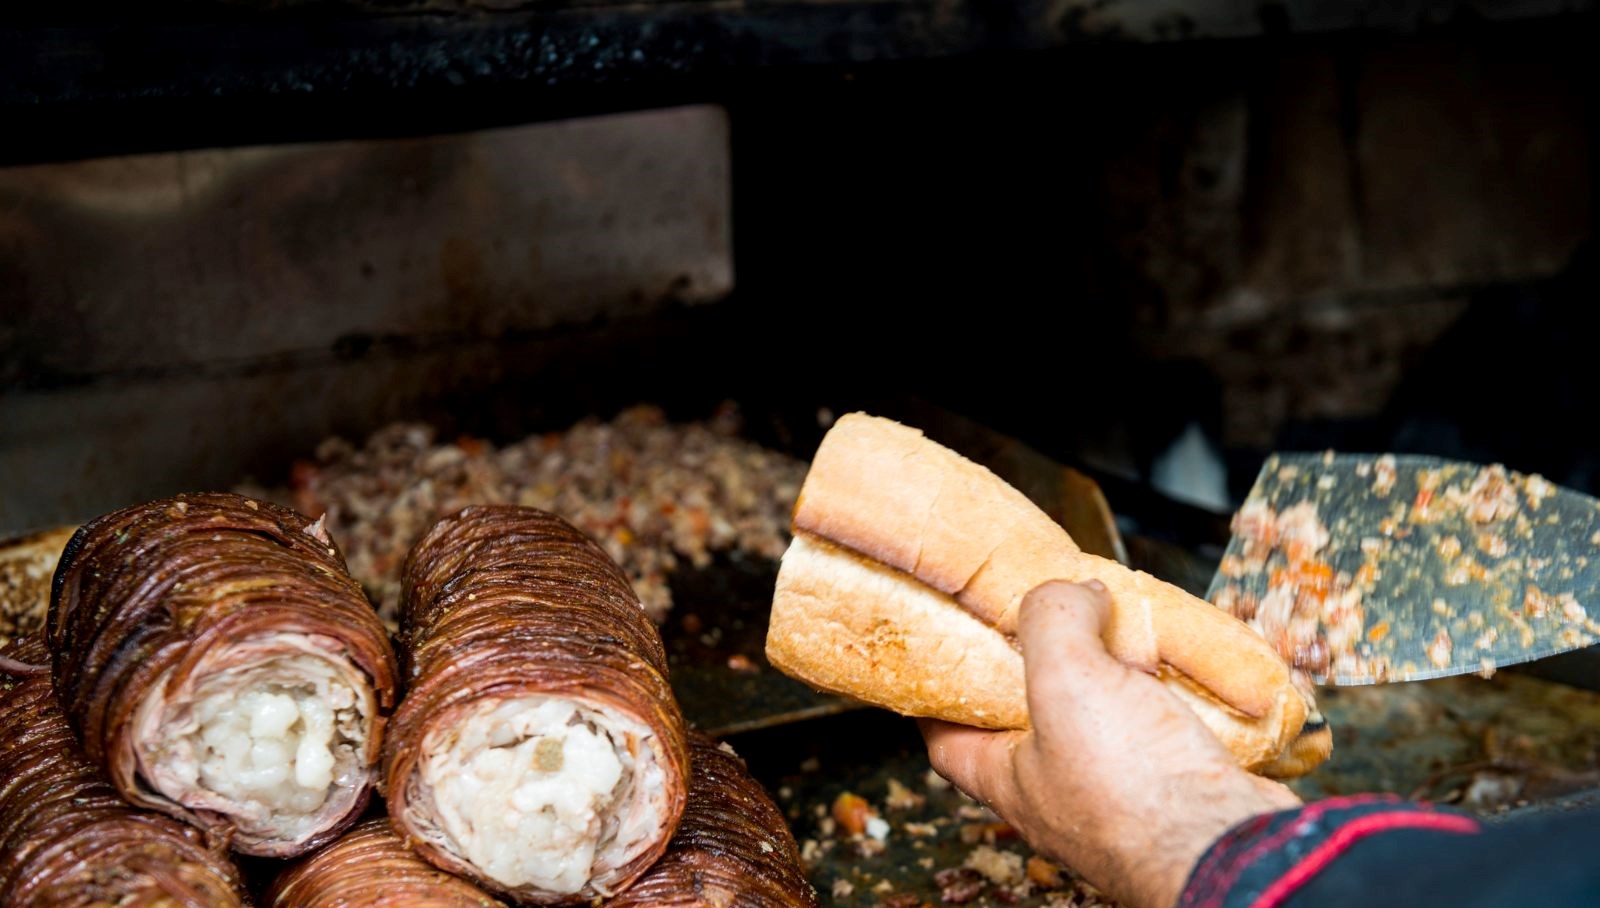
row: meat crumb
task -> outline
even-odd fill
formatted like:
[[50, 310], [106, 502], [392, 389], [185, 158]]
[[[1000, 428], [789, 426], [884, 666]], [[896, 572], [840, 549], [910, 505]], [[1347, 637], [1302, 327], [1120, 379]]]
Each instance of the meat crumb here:
[[1007, 851], [1001, 851], [986, 845], [979, 845], [968, 854], [963, 866], [977, 871], [991, 882], [1000, 885], [1015, 885], [1025, 880], [1024, 861], [1021, 855]]
[[1586, 609], [1581, 605], [1571, 593], [1563, 593], [1557, 598], [1561, 607], [1562, 615], [1565, 620], [1576, 623], [1585, 621], [1587, 617]]
[[1523, 485], [1530, 509], [1538, 510], [1545, 499], [1555, 493], [1556, 487], [1551, 483], [1538, 474], [1531, 474], [1525, 478]]
[[1397, 459], [1392, 455], [1383, 455], [1377, 459], [1374, 465], [1375, 469], [1375, 475], [1372, 489], [1373, 493], [1379, 496], [1387, 496], [1394, 486], [1397, 478]]
[[1060, 868], [1052, 862], [1037, 856], [1030, 856], [1025, 864], [1027, 880], [1042, 889], [1056, 889], [1062, 887], [1064, 880]]
[[980, 823], [964, 824], [959, 831], [960, 838], [964, 844], [975, 844], [981, 842], [988, 844], [992, 844], [1001, 839], [1015, 838], [1015, 830], [1003, 822], [991, 822], [989, 823]]
[[982, 876], [971, 868], [948, 868], [935, 874], [935, 883], [941, 889], [940, 899], [945, 904], [965, 904], [977, 898], [983, 890], [984, 885]]
[[881, 840], [869, 837], [863, 837], [856, 844], [856, 850], [861, 857], [868, 858], [876, 857], [884, 853], [887, 849], [886, 843]]
[[834, 880], [832, 887], [832, 894], [834, 898], [846, 898], [852, 895], [854, 891], [854, 885], [847, 880], [843, 879]]
[[891, 810], [907, 810], [919, 808], [925, 803], [926, 797], [916, 793], [902, 783], [895, 779], [889, 779], [888, 784], [888, 793], [885, 799], [885, 806]]
[[1447, 630], [1441, 628], [1432, 643], [1426, 648], [1430, 662], [1437, 668], [1448, 668], [1451, 663], [1451, 657], [1453, 645]]

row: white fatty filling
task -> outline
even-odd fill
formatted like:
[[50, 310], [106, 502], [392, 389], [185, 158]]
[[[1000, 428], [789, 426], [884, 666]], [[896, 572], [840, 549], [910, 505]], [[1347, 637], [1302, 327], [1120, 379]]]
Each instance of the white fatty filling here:
[[285, 690], [278, 684], [262, 689], [251, 689], [239, 695], [221, 694], [206, 698], [195, 706], [202, 752], [198, 767], [198, 781], [205, 788], [236, 801], [256, 802], [276, 810], [307, 813], [321, 807], [333, 778], [335, 710], [353, 707], [354, 698], [347, 688], [337, 686], [333, 703], [323, 703], [304, 689]]
[[608, 710], [557, 698], [531, 697], [481, 703], [461, 722], [427, 737], [419, 769], [422, 784], [431, 794], [433, 816], [449, 847], [488, 877], [507, 887], [530, 887], [561, 894], [576, 893], [592, 882], [601, 889], [606, 872], [631, 858], [654, 831], [655, 803], [664, 788], [662, 773], [647, 742], [652, 735], [646, 726]]
[[328, 814], [349, 800], [362, 786], [365, 770], [361, 756], [371, 705], [352, 688], [351, 665], [316, 654], [315, 648], [281, 634], [257, 654], [249, 644], [239, 648], [256, 659], [199, 677], [190, 695], [175, 703], [154, 695], [140, 709], [141, 765], [156, 790], [189, 808], [211, 810], [230, 815], [241, 829], [266, 838], [300, 841], [317, 832]]

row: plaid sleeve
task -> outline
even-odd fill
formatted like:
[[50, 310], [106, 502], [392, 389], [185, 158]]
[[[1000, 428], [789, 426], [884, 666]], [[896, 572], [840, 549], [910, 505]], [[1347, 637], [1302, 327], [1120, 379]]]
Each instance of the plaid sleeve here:
[[1337, 861], [1358, 842], [1395, 831], [1424, 831], [1453, 836], [1478, 834], [1482, 831], [1477, 821], [1465, 815], [1429, 805], [1405, 801], [1394, 796], [1368, 795], [1322, 800], [1295, 810], [1257, 816], [1231, 829], [1200, 858], [1176, 908], [1278, 908]]

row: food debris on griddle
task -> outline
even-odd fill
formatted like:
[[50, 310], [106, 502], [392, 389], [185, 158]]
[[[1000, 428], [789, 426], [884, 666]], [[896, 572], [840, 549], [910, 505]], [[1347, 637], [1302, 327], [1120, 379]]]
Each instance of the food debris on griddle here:
[[[1490, 651], [1504, 655], [1505, 633], [1532, 657], [1538, 645], [1581, 646], [1600, 638], [1600, 629], [1574, 591], [1600, 537], [1583, 528], [1577, 536], [1546, 526], [1560, 519], [1545, 505], [1557, 489], [1542, 477], [1517, 473], [1498, 465], [1479, 467], [1426, 460], [1420, 464], [1386, 455], [1342, 474], [1332, 453], [1322, 456], [1320, 471], [1269, 459], [1260, 484], [1233, 519], [1234, 542], [1223, 559], [1213, 602], [1256, 628], [1296, 668], [1322, 683], [1333, 678], [1373, 680], [1437, 675], [1465, 662], [1487, 676], [1497, 667]], [[1421, 626], [1394, 626], [1386, 619], [1408, 601], [1431, 604], [1418, 612]], [[1461, 591], [1467, 584], [1488, 591], [1491, 613], [1482, 612], [1483, 593]], [[1535, 557], [1524, 552], [1537, 529], [1542, 551]]]

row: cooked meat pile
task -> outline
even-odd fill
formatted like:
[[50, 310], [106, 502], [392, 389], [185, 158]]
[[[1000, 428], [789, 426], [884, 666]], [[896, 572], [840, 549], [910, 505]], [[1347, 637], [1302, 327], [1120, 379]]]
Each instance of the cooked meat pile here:
[[395, 424], [379, 431], [360, 446], [335, 438], [320, 445], [313, 460], [296, 465], [289, 489], [250, 491], [282, 501], [309, 515], [326, 515], [327, 529], [343, 546], [352, 569], [392, 625], [399, 611], [400, 568], [408, 549], [435, 521], [470, 504], [518, 504], [558, 513], [596, 540], [621, 567], [652, 618], [661, 622], [671, 605], [667, 576], [683, 562], [703, 567], [717, 551], [738, 550], [777, 560], [789, 542], [789, 517], [807, 465], [737, 437], [738, 421], [731, 408], [707, 423], [670, 424], [659, 409], [641, 405], [607, 422], [586, 419], [564, 432], [536, 435], [500, 448], [477, 439], [439, 440], [425, 424]]
[[52, 577], [63, 548], [76, 528], [60, 528], [17, 539], [9, 539], [0, 544], [0, 646], [6, 645], [15, 636], [36, 633], [42, 628], [48, 605]]
[[281, 506], [229, 494], [201, 494], [162, 500], [113, 512], [83, 526], [66, 547], [56, 578], [48, 623], [55, 691], [89, 758], [103, 767], [122, 796], [136, 805], [163, 811], [229, 840], [237, 851], [261, 856], [293, 857], [332, 839], [359, 815], [374, 784], [381, 716], [393, 705], [396, 667], [389, 638], [322, 527]]

